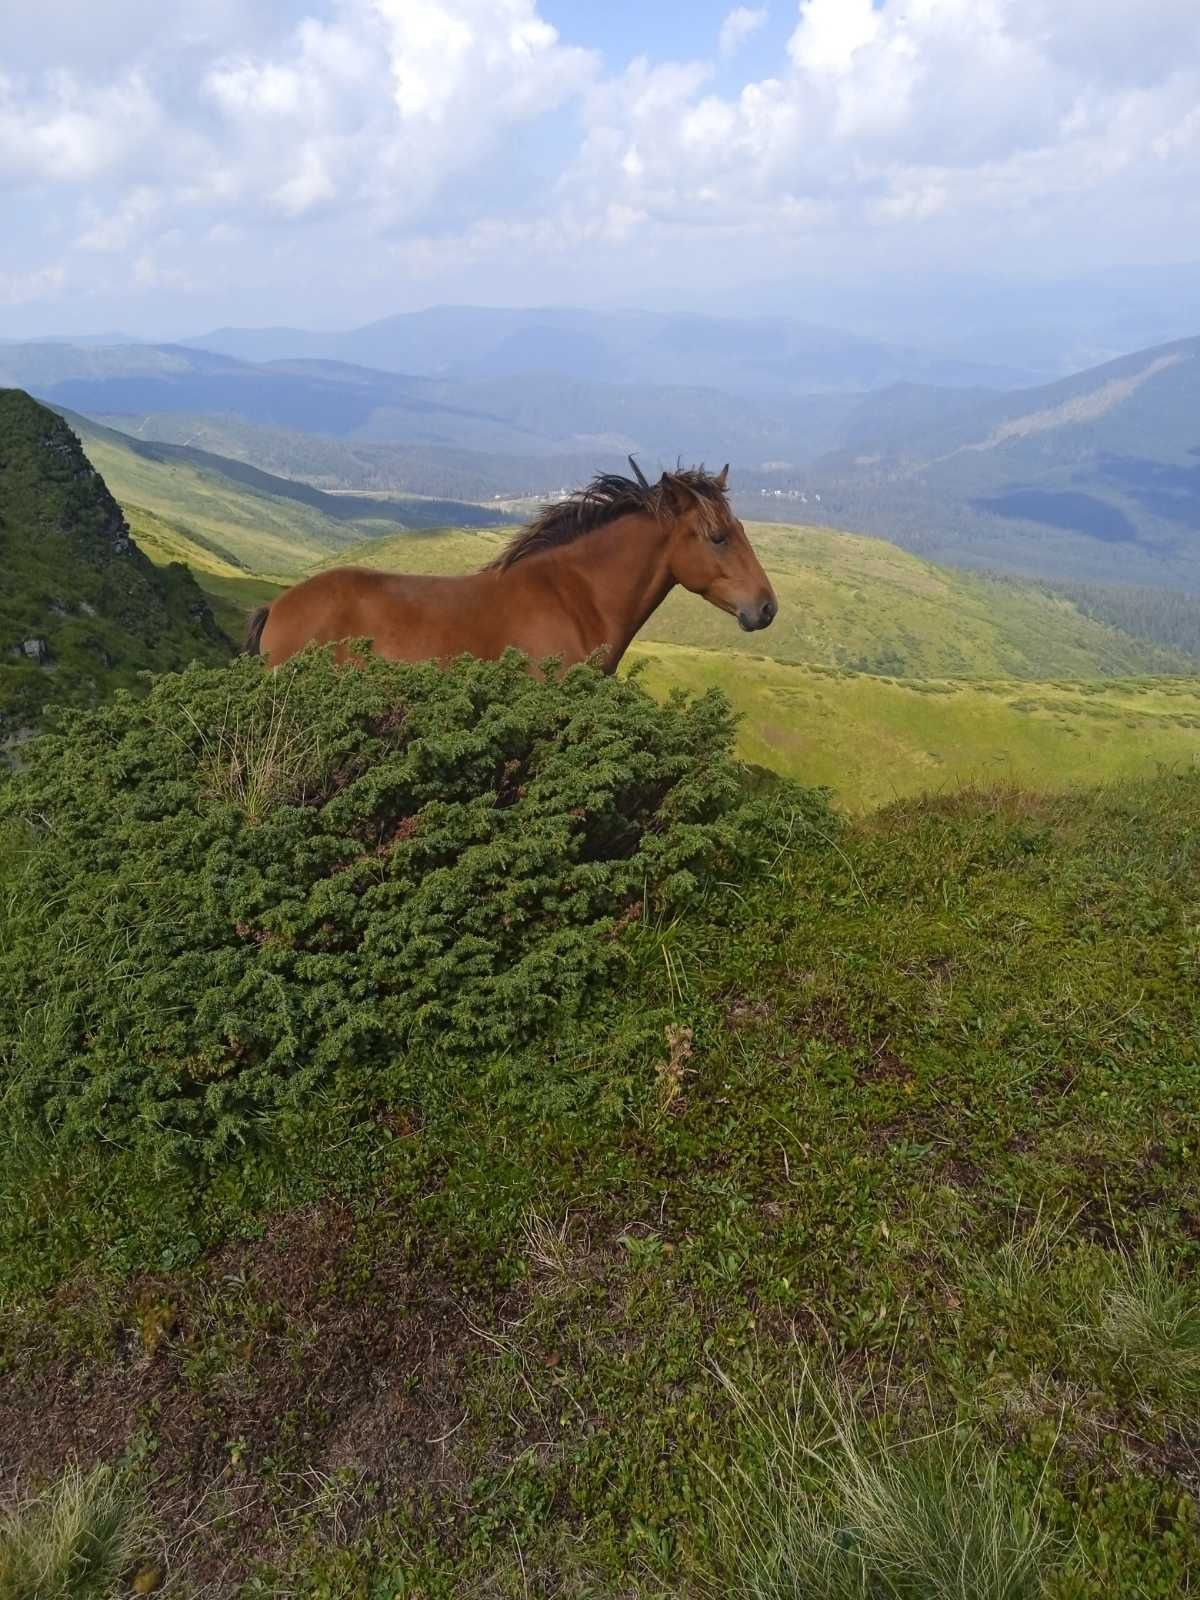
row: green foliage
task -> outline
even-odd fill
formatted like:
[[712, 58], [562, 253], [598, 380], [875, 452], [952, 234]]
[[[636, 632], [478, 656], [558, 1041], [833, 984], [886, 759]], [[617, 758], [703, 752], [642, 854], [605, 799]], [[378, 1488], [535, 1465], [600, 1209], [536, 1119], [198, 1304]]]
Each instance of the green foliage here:
[[[147, 1517], [127, 1483], [104, 1467], [86, 1474], [72, 1466], [50, 1489], [0, 1515], [0, 1600], [107, 1600], [129, 1591], [123, 1583], [137, 1559], [146, 1555], [149, 1538]], [[147, 1564], [141, 1581], [148, 1585], [157, 1572], [156, 1587], [162, 1571]], [[136, 1586], [133, 1592], [146, 1593], [149, 1588]]]
[[1195, 593], [1160, 587], [1148, 588], [1131, 584], [1070, 582], [1063, 580], [1043, 583], [1046, 592], [1062, 595], [1087, 616], [1110, 625], [1129, 635], [1146, 639], [1182, 653], [1200, 663], [1200, 607]]
[[720, 695], [659, 707], [636, 686], [585, 668], [539, 680], [515, 652], [496, 664], [464, 660], [452, 670], [367, 659], [360, 668], [336, 668], [328, 653], [309, 652], [272, 675], [256, 660], [159, 679], [144, 702], [125, 696], [94, 712], [64, 716], [61, 732], [38, 742], [0, 802], [0, 817], [29, 829], [28, 853], [12, 878], [0, 968], [0, 1040], [8, 1101], [65, 1132], [212, 1156], [280, 1107], [298, 1107], [340, 1073], [359, 1081], [419, 1043], [447, 1054], [496, 1053], [574, 1009], [623, 959], [617, 926], [682, 905], [720, 876], [741, 871], [764, 840], [768, 808], [745, 799], [728, 753], [733, 721]]
[[[47, 704], [89, 704], [115, 687], [135, 687], [139, 671], [179, 668], [194, 658], [211, 663], [226, 659], [231, 651], [190, 573], [180, 564], [156, 569], [131, 540], [122, 513], [63, 420], [19, 391], [0, 390], [0, 741], [37, 725]], [[42, 641], [40, 658], [22, 652], [25, 640]]]

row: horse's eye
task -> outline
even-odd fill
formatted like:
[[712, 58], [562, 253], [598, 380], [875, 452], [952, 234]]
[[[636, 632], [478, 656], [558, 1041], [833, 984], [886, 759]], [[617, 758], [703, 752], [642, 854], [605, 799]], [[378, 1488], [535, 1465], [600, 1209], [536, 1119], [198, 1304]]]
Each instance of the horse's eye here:
[[717, 546], [725, 546], [728, 542], [728, 535], [724, 532], [712, 534], [712, 543]]

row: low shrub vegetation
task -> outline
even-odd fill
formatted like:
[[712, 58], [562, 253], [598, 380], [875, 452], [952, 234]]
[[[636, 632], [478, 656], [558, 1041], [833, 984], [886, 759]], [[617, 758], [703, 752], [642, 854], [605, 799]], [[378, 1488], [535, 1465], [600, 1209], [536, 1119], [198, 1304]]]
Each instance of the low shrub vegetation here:
[[76, 1458], [144, 1493], [166, 1543], [169, 1593], [334, 1600], [698, 1600], [716, 1592], [743, 1600], [1179, 1600], [1200, 1573], [1195, 1426], [1196, 1270], [1200, 1257], [1200, 772], [1058, 796], [994, 786], [907, 801], [847, 824], [820, 799], [729, 761], [729, 713], [719, 698], [657, 707], [636, 688], [583, 671], [543, 684], [511, 661], [438, 673], [377, 663], [343, 673], [318, 653], [273, 678], [252, 662], [160, 680], [148, 698], [69, 718], [7, 791], [0, 830], [4, 1118], [0, 1126], [0, 1432], [10, 1470], [35, 1488]]
[[503, 1050], [568, 1014], [621, 963], [620, 926], [670, 913], [721, 879], [742, 875], [770, 841], [769, 809], [745, 797], [730, 752], [732, 718], [719, 695], [660, 707], [635, 686], [583, 669], [543, 682], [515, 654], [500, 663], [465, 662], [451, 671], [367, 659], [361, 669], [337, 668], [327, 654], [311, 653], [274, 675], [249, 658], [227, 671], [197, 670], [159, 680], [146, 700], [122, 697], [94, 712], [67, 715], [0, 799], [0, 817], [25, 829], [27, 847], [10, 884], [0, 975], [0, 1049], [7, 1105], [62, 1133], [144, 1145], [152, 1157], [206, 1156], [251, 1137], [260, 1120], [351, 1074], [360, 1081], [419, 1042], [444, 1055]]

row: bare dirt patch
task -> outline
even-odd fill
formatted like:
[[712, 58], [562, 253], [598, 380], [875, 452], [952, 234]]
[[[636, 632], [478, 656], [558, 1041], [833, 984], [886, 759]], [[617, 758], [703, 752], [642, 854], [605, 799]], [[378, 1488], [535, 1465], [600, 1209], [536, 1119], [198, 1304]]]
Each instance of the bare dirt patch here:
[[[229, 1244], [184, 1282], [146, 1276], [133, 1285], [103, 1354], [36, 1351], [0, 1380], [0, 1480], [9, 1484], [50, 1479], [68, 1462], [145, 1461], [154, 1478], [152, 1498], [168, 1539], [185, 1551], [189, 1580], [220, 1594], [243, 1577], [247, 1560], [267, 1558], [280, 1543], [286, 1522], [314, 1500], [313, 1486], [333, 1482], [373, 1486], [376, 1502], [403, 1503], [434, 1491], [454, 1496], [462, 1481], [455, 1442], [465, 1417], [465, 1365], [482, 1343], [447, 1286], [412, 1266], [398, 1229], [393, 1243], [384, 1227], [364, 1249], [356, 1219], [347, 1208], [334, 1203], [274, 1218], [260, 1239]], [[339, 1535], [352, 1529], [360, 1512], [354, 1497], [337, 1505]], [[214, 1523], [200, 1511], [207, 1504], [223, 1512]]]

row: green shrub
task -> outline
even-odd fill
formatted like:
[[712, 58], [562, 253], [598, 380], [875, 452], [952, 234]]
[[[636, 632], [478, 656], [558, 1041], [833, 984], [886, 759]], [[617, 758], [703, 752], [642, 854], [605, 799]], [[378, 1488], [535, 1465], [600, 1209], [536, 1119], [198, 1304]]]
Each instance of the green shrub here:
[[15, 866], [9, 842], [7, 929], [0, 939], [0, 1066], [9, 1110], [34, 1116], [62, 1133], [129, 1142], [151, 1135], [157, 1150], [211, 1156], [277, 1109], [296, 1105], [344, 1068], [360, 1076], [416, 1046], [447, 1053], [501, 1052], [579, 1003], [620, 957], [619, 927], [690, 898], [762, 849], [768, 806], [746, 798], [730, 750], [733, 718], [720, 695], [659, 706], [635, 685], [580, 668], [549, 682], [530, 675], [516, 653], [494, 664], [465, 660], [448, 670], [368, 658], [360, 671], [336, 667], [326, 652], [308, 652], [272, 676], [254, 660], [160, 678], [146, 699], [122, 696], [95, 711], [62, 713], [60, 731], [30, 746], [28, 768], [0, 794], [0, 827], [27, 832]]

